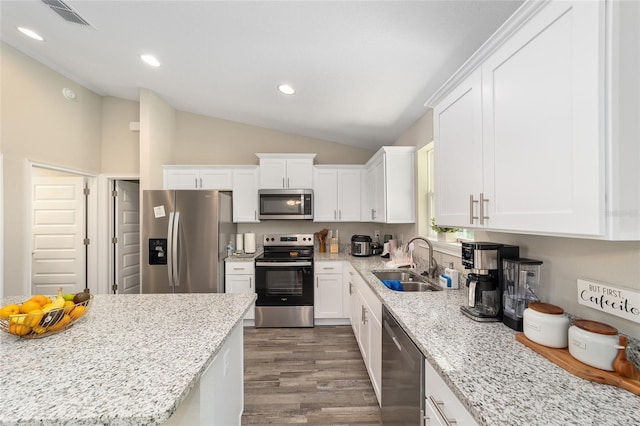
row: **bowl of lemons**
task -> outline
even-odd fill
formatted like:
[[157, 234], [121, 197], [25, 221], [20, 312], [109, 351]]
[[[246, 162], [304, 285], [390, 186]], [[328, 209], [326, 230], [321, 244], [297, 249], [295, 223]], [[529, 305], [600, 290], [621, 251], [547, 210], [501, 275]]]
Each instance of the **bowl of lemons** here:
[[0, 330], [24, 338], [39, 338], [64, 331], [85, 315], [93, 297], [87, 292], [63, 294], [60, 288], [56, 297], [50, 297], [43, 295], [36, 295], [21, 304], [8, 304], [0, 307]]

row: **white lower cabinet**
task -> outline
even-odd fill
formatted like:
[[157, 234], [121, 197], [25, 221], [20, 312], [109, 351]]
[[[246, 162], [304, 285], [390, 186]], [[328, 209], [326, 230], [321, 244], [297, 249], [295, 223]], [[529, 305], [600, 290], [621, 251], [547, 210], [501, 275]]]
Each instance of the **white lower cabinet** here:
[[[252, 262], [225, 262], [225, 293], [255, 293], [255, 268], [253, 260]], [[255, 320], [255, 302], [245, 316], [245, 320]]]
[[239, 324], [231, 333], [223, 346], [204, 372], [199, 381], [186, 397], [178, 408], [165, 424], [170, 426], [187, 425], [218, 425], [223, 426], [240, 425], [244, 404], [243, 363], [243, 327]]
[[354, 269], [349, 275], [350, 285], [350, 316], [355, 337], [357, 341], [375, 393], [380, 404], [381, 398], [382, 352], [382, 328], [381, 324], [382, 310], [382, 303]]
[[474, 419], [461, 402], [443, 380], [429, 362], [425, 360], [425, 419], [424, 426], [438, 425], [443, 426], [447, 425], [468, 426], [473, 426], [477, 425]]
[[326, 318], [345, 318], [343, 303], [343, 281], [342, 266], [343, 262], [339, 261], [318, 261], [314, 263], [315, 276], [314, 301], [314, 317], [319, 319]]

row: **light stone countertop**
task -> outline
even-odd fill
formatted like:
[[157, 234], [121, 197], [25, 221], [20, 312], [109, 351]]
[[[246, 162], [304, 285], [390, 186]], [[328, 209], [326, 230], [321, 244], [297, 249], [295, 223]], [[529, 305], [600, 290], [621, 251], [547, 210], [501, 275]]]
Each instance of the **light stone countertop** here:
[[[255, 294], [147, 294], [143, 295], [95, 295], [87, 314], [66, 331], [39, 339], [26, 339], [0, 332], [0, 425], [81, 425], [98, 424], [121, 425], [151, 425], [165, 422], [195, 385], [235, 327], [242, 324], [242, 319], [256, 298]], [[28, 297], [10, 297], [2, 300], [1, 304], [23, 302]]]
[[379, 257], [354, 257], [346, 253], [332, 254], [316, 253], [315, 261], [346, 260], [351, 263], [420, 349], [429, 363], [434, 367], [479, 424], [495, 426], [604, 425], [640, 426], [640, 397], [626, 390], [581, 379], [564, 370], [514, 339], [516, 332], [501, 323], [478, 323], [462, 315], [459, 308], [465, 301], [465, 289], [420, 293], [412, 292], [406, 293], [393, 291], [384, 286], [370, 271], [383, 268], [386, 260]]

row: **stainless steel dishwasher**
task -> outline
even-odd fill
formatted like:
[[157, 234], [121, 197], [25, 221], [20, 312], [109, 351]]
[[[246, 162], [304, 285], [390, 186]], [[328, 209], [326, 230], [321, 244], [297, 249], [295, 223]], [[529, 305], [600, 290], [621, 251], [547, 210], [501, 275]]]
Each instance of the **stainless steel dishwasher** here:
[[424, 358], [421, 352], [387, 309], [383, 305], [382, 362], [382, 395], [381, 399], [382, 417], [384, 425], [419, 425], [424, 423], [424, 397], [423, 393], [424, 373]]

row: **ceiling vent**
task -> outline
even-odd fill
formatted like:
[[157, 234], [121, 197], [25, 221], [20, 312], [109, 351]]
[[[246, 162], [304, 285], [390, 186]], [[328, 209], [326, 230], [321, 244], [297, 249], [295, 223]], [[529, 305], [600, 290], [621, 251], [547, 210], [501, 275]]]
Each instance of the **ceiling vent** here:
[[83, 18], [67, 4], [61, 0], [40, 0], [48, 6], [55, 12], [64, 19], [69, 22], [87, 26], [92, 26]]

